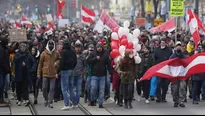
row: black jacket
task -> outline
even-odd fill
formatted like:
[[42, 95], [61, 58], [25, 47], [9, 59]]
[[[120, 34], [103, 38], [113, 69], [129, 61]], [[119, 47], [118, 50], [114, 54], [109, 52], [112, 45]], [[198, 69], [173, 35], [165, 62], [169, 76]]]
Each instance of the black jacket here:
[[61, 56], [60, 62], [59, 63], [59, 67], [57, 73], [58, 74], [61, 72], [59, 71], [74, 70], [75, 67], [77, 63], [77, 57], [75, 51], [71, 49], [71, 46], [67, 45], [69, 46], [64, 46], [63, 49], [60, 54]]
[[6, 76], [9, 72], [9, 55], [8, 50], [3, 47], [0, 45], [0, 75]]
[[172, 54], [172, 50], [168, 47], [166, 47], [163, 49], [162, 50], [159, 46], [158, 48], [156, 48], [154, 55], [155, 61], [156, 63], [160, 63], [169, 59]]
[[[89, 56], [87, 60], [87, 63], [91, 65], [91, 68], [92, 76], [103, 77], [101, 76], [106, 76], [107, 74], [107, 69], [111, 75], [112, 71], [111, 70], [111, 61], [109, 57], [109, 52], [105, 52], [103, 51], [101, 52], [96, 52], [96, 53]], [[97, 59], [97, 56], [100, 56], [100, 60]]]
[[34, 58], [33, 59], [32, 55], [28, 52], [23, 53], [19, 51], [19, 52], [16, 53], [13, 61], [15, 65], [15, 81], [18, 82], [19, 82], [23, 81], [22, 70], [22, 63], [25, 62], [26, 66], [26, 74], [27, 76], [26, 75], [27, 79], [25, 80], [23, 80], [29, 82], [31, 79], [31, 73], [35, 71], [36, 69], [37, 65]]

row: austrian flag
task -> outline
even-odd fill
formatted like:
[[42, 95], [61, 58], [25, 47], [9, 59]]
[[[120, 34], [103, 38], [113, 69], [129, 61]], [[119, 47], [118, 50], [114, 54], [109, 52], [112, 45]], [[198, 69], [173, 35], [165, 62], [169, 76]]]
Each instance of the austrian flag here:
[[201, 73], [205, 72], [205, 53], [199, 53], [201, 54], [196, 54], [190, 57], [185, 59], [181, 59], [177, 58], [165, 61], [150, 68], [141, 79], [141, 81], [145, 80], [149, 80], [150, 79], [154, 76], [158, 76], [159, 77], [168, 79], [172, 81], [179, 79], [180, 80], [184, 80], [188, 79], [191, 75], [199, 73]]
[[89, 24], [94, 23], [96, 16], [95, 12], [89, 9], [82, 5], [81, 8], [81, 19], [83, 23], [88, 23]]

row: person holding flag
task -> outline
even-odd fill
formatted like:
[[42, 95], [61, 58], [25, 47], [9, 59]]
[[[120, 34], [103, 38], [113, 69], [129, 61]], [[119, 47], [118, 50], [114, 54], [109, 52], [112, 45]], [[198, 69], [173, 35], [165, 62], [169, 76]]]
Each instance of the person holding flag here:
[[[185, 106], [183, 102], [186, 98], [186, 81], [184, 80], [177, 80], [175, 81], [176, 80], [172, 81], [171, 88], [173, 99], [174, 103], [174, 107], [178, 107], [178, 106], [182, 107], [186, 107]], [[174, 52], [170, 57], [170, 59], [179, 58], [185, 58], [185, 56], [182, 52], [182, 47], [181, 47], [182, 45], [180, 41], [178, 41], [177, 43], [176, 41], [176, 46]]]

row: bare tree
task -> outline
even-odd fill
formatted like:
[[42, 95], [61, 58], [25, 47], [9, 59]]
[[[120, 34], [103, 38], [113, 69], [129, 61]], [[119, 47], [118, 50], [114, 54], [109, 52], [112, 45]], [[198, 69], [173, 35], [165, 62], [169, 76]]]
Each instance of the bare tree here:
[[154, 17], [156, 18], [158, 14], [158, 8], [160, 0], [153, 0], [154, 10]]
[[145, 11], [144, 0], [141, 0], [141, 16], [144, 17], [145, 17]]

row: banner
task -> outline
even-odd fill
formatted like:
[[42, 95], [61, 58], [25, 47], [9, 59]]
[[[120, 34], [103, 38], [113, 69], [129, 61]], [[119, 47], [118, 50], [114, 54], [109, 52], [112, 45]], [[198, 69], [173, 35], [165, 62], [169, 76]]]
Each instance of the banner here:
[[172, 31], [176, 28], [175, 24], [175, 20], [176, 19], [172, 18], [170, 20], [158, 26], [151, 29], [150, 28], [150, 32], [154, 32], [152, 33], [156, 32], [159, 32]]
[[184, 16], [184, 0], [171, 0], [170, 3], [171, 3], [170, 6], [170, 16], [177, 16], [175, 17], [180, 16]]
[[26, 29], [9, 29], [9, 32], [10, 42], [23, 42], [27, 41], [27, 33]]
[[61, 27], [65, 27], [67, 26], [65, 25], [70, 26], [70, 24], [69, 19], [59, 19], [58, 21], [58, 25], [59, 29]]
[[146, 19], [144, 18], [136, 18], [136, 25], [139, 26], [145, 26], [146, 24]]
[[114, 31], [115, 28], [120, 26], [105, 12], [103, 12], [99, 20], [96, 24], [94, 30], [95, 32], [95, 30], [99, 32], [99, 33], [103, 33], [102, 32], [105, 27], [106, 29]]

